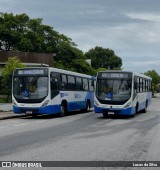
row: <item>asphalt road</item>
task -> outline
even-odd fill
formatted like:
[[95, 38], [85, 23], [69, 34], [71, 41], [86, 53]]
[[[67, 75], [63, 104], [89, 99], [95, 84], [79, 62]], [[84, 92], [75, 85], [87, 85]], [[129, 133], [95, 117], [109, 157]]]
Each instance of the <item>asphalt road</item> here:
[[[152, 99], [152, 103], [149, 107], [147, 113], [139, 113], [133, 118], [117, 117], [103, 118], [102, 115], [97, 115], [93, 112], [85, 113], [82, 114], [78, 112], [62, 118], [55, 116], [50, 117], [44, 116], [36, 118], [28, 117], [4, 120], [0, 120], [0, 160], [3, 161], [65, 161], [159, 161], [160, 159], [160, 98]], [[86, 168], [89, 169], [113, 169], [111, 168], [102, 168]], [[62, 168], [65, 169], [87, 169], [85, 168]], [[118, 169], [132, 169], [130, 168], [115, 168]]]

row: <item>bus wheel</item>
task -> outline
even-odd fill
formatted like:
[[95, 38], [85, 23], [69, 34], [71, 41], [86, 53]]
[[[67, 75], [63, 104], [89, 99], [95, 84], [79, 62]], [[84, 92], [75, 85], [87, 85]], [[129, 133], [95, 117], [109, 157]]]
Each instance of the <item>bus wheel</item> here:
[[139, 106], [137, 102], [136, 106], [136, 110], [135, 113], [138, 113], [138, 108]]
[[89, 112], [90, 110], [90, 102], [91, 101], [87, 100], [85, 109], [82, 109], [82, 112]]
[[148, 104], [148, 100], [147, 99], [145, 106], [145, 108], [141, 111], [144, 113], [148, 112], [147, 111]]
[[136, 105], [135, 112], [130, 116], [133, 118], [134, 118], [136, 113], [138, 113], [138, 102]]
[[86, 110], [85, 108], [86, 112], [88, 112], [90, 111], [90, 101], [88, 100], [86, 104]]
[[62, 117], [64, 117], [66, 115], [67, 111], [67, 105], [63, 103], [61, 106], [60, 115]]

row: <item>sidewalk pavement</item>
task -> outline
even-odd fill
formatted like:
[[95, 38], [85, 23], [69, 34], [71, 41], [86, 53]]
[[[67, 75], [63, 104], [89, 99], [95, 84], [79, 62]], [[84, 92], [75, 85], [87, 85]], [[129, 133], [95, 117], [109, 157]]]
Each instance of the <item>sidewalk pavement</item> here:
[[13, 113], [12, 108], [12, 104], [10, 103], [0, 103], [0, 120], [8, 119], [13, 118], [21, 117], [27, 115], [25, 114], [17, 114]]
[[25, 114], [16, 114], [12, 112], [0, 112], [0, 120], [8, 119], [21, 117], [28, 116]]
[[5, 112], [3, 111], [8, 112], [13, 110], [12, 103], [0, 103], [0, 112]]

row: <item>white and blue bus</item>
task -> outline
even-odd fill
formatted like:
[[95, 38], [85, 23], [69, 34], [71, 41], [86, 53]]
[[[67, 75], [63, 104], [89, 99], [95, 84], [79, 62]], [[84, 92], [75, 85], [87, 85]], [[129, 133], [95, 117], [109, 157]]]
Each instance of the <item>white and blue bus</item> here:
[[95, 113], [102, 113], [104, 117], [106, 117], [110, 114], [114, 115], [130, 115], [134, 116], [138, 111], [141, 111], [146, 112], [148, 106], [151, 102], [152, 95], [151, 88], [152, 79], [149, 77], [142, 74], [137, 73], [133, 72], [108, 70], [106, 71], [102, 71], [97, 74], [96, 86], [94, 104]]
[[59, 114], [63, 116], [68, 112], [78, 110], [88, 111], [90, 108], [94, 106], [94, 92], [93, 81], [92, 76], [64, 70], [55, 68], [47, 67], [29, 67], [27, 68], [23, 68], [15, 69], [13, 73], [12, 84], [12, 97], [13, 109], [14, 113], [30, 113], [34, 116], [41, 114]]

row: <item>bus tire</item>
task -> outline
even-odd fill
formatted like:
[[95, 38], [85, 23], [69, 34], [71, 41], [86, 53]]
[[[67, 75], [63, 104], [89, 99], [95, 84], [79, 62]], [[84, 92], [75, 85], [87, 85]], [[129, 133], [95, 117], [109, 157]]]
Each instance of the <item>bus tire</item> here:
[[90, 111], [90, 106], [91, 108], [90, 102], [91, 101], [87, 100], [85, 111], [88, 112]]
[[138, 113], [138, 109], [139, 105], [137, 102], [136, 107], [135, 114]]
[[145, 107], [142, 111], [144, 113], [148, 112], [147, 111], [148, 104], [148, 100], [146, 100]]
[[60, 116], [63, 117], [67, 114], [67, 103], [65, 102], [64, 101], [61, 105], [61, 106], [60, 110], [61, 108], [60, 112]]
[[136, 113], [138, 113], [138, 102], [136, 105], [135, 111], [130, 117], [134, 118]]
[[90, 110], [90, 106], [91, 106], [90, 104], [90, 100], [87, 100], [86, 104], [84, 109], [81, 109], [82, 112], [89, 112]]

